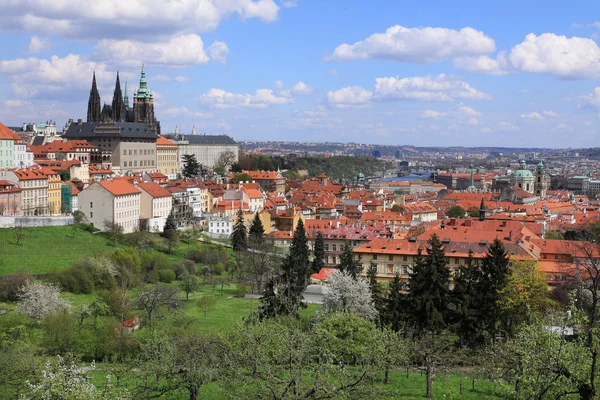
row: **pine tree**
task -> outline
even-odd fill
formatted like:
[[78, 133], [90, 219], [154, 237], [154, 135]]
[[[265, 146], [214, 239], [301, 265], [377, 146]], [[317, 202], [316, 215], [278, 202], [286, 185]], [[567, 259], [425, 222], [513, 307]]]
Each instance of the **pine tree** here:
[[372, 296], [374, 305], [380, 316], [380, 322], [383, 318], [382, 316], [384, 313], [384, 304], [381, 290], [381, 286], [377, 280], [377, 268], [375, 264], [371, 264], [367, 272], [367, 278], [369, 286]]
[[340, 264], [338, 265], [338, 269], [343, 272], [345, 272], [351, 276], [355, 279], [359, 277], [361, 270], [361, 266], [359, 262], [355, 258], [352, 247], [349, 242], [345, 242], [343, 249], [343, 252], [340, 256]]
[[282, 266], [282, 271], [277, 281], [272, 280], [268, 283], [266, 292], [261, 299], [261, 303], [259, 309], [259, 316], [262, 318], [267, 318], [279, 315], [297, 315], [298, 308], [304, 306], [302, 295], [308, 284], [310, 272], [309, 252], [308, 241], [302, 220], [300, 220], [294, 233], [294, 236], [288, 254], [284, 260]]
[[238, 252], [247, 250], [248, 246], [247, 230], [244, 224], [243, 211], [240, 209], [237, 214], [237, 218], [235, 223], [233, 229], [231, 236], [232, 247], [235, 252]]
[[452, 321], [455, 331], [459, 338], [459, 342], [461, 346], [467, 345], [480, 344], [483, 342], [483, 327], [478, 312], [479, 307], [478, 305], [476, 289], [477, 281], [477, 266], [474, 261], [472, 251], [469, 251], [469, 256], [465, 264], [461, 265], [454, 277], [454, 288], [451, 293]]
[[258, 246], [263, 243], [264, 239], [264, 228], [260, 219], [258, 213], [256, 213], [251, 226], [250, 227], [248, 236], [248, 240], [251, 247]]
[[383, 302], [383, 313], [381, 314], [382, 324], [390, 327], [393, 331], [398, 332], [403, 328], [405, 317], [404, 312], [406, 304], [406, 296], [402, 292], [402, 283], [399, 275], [397, 272], [389, 285], [388, 290], [387, 297]]
[[449, 279], [450, 275], [443, 247], [436, 234], [428, 240], [427, 255], [423, 257], [421, 249], [417, 254], [412, 272], [409, 278], [409, 284], [408, 305], [407, 309], [410, 321], [418, 334], [429, 333], [433, 335], [441, 332], [446, 326], [448, 319]]
[[163, 230], [164, 233], [178, 229], [177, 228], [177, 224], [174, 215], [172, 209], [165, 222], [165, 224]]
[[323, 236], [321, 232], [317, 232], [316, 234], [314, 246], [314, 258], [312, 262], [311, 271], [313, 273], [318, 273], [325, 265], [324, 261], [325, 255], [324, 244], [324, 240]]
[[486, 256], [481, 260], [481, 264], [477, 276], [477, 281], [475, 285], [475, 292], [477, 296], [476, 303], [478, 306], [478, 317], [483, 324], [485, 329], [492, 341], [496, 338], [503, 323], [506, 325], [499, 306], [500, 292], [508, 284], [509, 270], [509, 258], [503, 244], [499, 239], [495, 239], [490, 245]]
[[183, 168], [181, 172], [182, 176], [186, 178], [193, 178], [199, 175], [201, 170], [201, 166], [198, 162], [196, 158], [195, 154], [185, 154], [182, 156], [183, 162]]

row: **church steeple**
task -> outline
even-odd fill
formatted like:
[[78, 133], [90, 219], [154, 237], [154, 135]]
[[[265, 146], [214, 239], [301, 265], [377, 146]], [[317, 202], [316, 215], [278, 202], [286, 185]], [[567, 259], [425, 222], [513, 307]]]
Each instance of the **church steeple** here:
[[128, 90], [127, 89], [127, 78], [126, 80], [124, 90], [124, 102], [125, 108], [129, 108]]
[[95, 72], [94, 70], [93, 76], [92, 89], [91, 87], [88, 103], [87, 118], [87, 122], [100, 122], [101, 111], [100, 96], [98, 91], [96, 81]]
[[145, 72], [144, 65], [142, 64], [141, 74], [139, 88], [133, 93], [133, 118], [134, 122], [143, 122], [155, 126], [158, 134], [160, 131], [160, 124], [155, 120], [154, 113], [153, 94], [147, 87], [146, 75]]
[[115, 88], [113, 96], [112, 105], [112, 119], [116, 122], [125, 122], [125, 106], [121, 89], [120, 84], [119, 73], [117, 73]]
[[484, 203], [484, 199], [482, 198], [480, 206], [479, 215], [479, 220], [481, 221], [485, 221], [486, 217], [486, 208]]

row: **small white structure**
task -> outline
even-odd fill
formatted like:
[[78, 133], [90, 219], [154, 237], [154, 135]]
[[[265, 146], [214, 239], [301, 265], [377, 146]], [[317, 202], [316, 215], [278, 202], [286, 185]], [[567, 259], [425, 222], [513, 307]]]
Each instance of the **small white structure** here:
[[232, 234], [233, 228], [233, 222], [231, 217], [210, 217], [208, 224], [209, 234], [217, 236], [228, 236]]

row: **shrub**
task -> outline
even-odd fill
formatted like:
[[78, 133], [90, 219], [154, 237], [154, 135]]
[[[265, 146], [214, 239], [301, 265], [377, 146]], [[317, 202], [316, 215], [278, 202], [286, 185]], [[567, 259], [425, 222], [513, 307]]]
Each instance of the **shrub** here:
[[183, 261], [173, 264], [172, 268], [176, 275], [176, 279], [181, 279], [184, 275], [188, 274], [195, 275], [197, 274], [197, 266], [193, 261], [189, 260], [183, 260]]
[[170, 283], [176, 279], [176, 276], [174, 271], [170, 269], [163, 269], [158, 271], [158, 273], [159, 281], [165, 283]]
[[166, 255], [156, 252], [144, 252], [141, 256], [142, 276], [143, 282], [152, 283], [156, 283], [159, 279], [158, 275], [158, 271], [164, 269], [169, 269], [170, 263]]
[[239, 298], [244, 298], [248, 291], [247, 285], [240, 283], [237, 288], [234, 297]]
[[95, 288], [94, 281], [90, 273], [85, 269], [79, 266], [75, 267], [72, 267], [62, 271], [56, 271], [49, 273], [47, 279], [51, 282], [59, 285], [63, 291], [66, 291], [75, 294], [88, 294], [93, 292]]
[[0, 301], [15, 301], [18, 299], [18, 295], [20, 288], [26, 284], [27, 280], [31, 280], [31, 276], [25, 272], [21, 272], [21, 273], [9, 275], [1, 278], [0, 283]]

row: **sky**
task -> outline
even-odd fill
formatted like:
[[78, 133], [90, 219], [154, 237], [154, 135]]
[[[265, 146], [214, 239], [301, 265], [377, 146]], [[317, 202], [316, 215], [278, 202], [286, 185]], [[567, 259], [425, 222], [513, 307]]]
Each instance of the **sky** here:
[[117, 70], [128, 84], [129, 99], [138, 85], [142, 62], [155, 98], [155, 112], [164, 133], [173, 132], [176, 126], [184, 133], [228, 134], [237, 140], [324, 141], [427, 146], [490, 146], [568, 148], [600, 146], [600, 1], [430, 1], [408, 2], [379, 0], [10, 0], [0, 2], [0, 15], [4, 16], [0, 29], [0, 123], [18, 127], [24, 122], [56, 121], [60, 130], [69, 118], [85, 120], [93, 70], [96, 74], [102, 102], [111, 103]]

